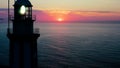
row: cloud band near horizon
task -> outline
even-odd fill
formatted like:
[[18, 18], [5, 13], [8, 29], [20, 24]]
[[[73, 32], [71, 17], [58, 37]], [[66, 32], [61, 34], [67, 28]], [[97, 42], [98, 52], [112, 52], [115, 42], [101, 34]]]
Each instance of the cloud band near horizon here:
[[[35, 10], [32, 12], [34, 13], [32, 14], [37, 16], [37, 21], [57, 21], [58, 18], [63, 18], [65, 22], [66, 21], [120, 21], [120, 12], [110, 11], [88, 11], [74, 10], [75, 11], [71, 10]], [[7, 9], [0, 9], [0, 13], [1, 17], [0, 18], [3, 17], [3, 18], [7, 18]], [[13, 10], [11, 10], [11, 15], [13, 12]]]

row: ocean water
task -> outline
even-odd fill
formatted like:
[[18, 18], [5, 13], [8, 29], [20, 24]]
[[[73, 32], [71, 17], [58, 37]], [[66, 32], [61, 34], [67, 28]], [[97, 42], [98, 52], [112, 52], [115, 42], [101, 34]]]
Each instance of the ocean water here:
[[[61, 22], [57, 23], [35, 23], [35, 28], [39, 28], [41, 30], [39, 30], [41, 35], [39, 38], [37, 42], [38, 42], [38, 66], [41, 68], [120, 68], [120, 24], [118, 23], [64, 23]], [[9, 41], [7, 37], [6, 36], [7, 24], [5, 23], [0, 23], [0, 65], [8, 65], [9, 45]]]

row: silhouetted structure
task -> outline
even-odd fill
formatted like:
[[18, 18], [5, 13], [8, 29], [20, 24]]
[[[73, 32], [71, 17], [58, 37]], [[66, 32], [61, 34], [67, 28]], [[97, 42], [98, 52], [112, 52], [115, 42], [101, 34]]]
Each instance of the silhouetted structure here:
[[36, 32], [39, 30], [35, 31], [33, 27], [33, 23], [35, 20], [35, 16], [33, 19], [32, 12], [32, 6], [29, 0], [17, 0], [16, 2], [15, 0], [14, 9], [14, 17], [10, 19], [13, 21], [13, 27], [12, 29], [8, 28], [8, 32], [7, 35], [10, 41], [10, 68], [37, 68], [37, 39], [40, 35], [40, 34]]

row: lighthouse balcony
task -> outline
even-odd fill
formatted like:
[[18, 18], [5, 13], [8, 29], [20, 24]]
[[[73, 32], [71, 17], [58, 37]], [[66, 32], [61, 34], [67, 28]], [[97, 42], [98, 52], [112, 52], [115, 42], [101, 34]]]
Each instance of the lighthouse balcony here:
[[[36, 15], [31, 15], [33, 16], [27, 15], [23, 15], [21, 18], [24, 20], [30, 19], [34, 21], [36, 20]], [[10, 20], [13, 21], [15, 17], [12, 15], [10, 15]]]
[[7, 35], [9, 39], [14, 40], [12, 39], [17, 40], [36, 40], [40, 35], [39, 29], [37, 28], [35, 28], [32, 33], [17, 33], [12, 30], [14, 29], [8, 29]]
[[[34, 28], [32, 32], [33, 33], [20, 33], [16, 35], [23, 35], [21, 34], [25, 35], [38, 34], [40, 34], [39, 28]], [[7, 33], [8, 34], [16, 34], [13, 30], [12, 28], [8, 28]]]

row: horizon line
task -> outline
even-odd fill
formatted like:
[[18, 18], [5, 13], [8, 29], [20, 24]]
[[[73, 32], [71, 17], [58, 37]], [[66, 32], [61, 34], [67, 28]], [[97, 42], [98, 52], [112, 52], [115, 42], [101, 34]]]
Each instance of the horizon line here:
[[[41, 10], [46, 11], [74, 11], [87, 12], [102, 12], [104, 13], [107, 12], [105, 13], [110, 12], [118, 12], [119, 14], [120, 11], [113, 11], [101, 10], [66, 10], [60, 9], [62, 10], [56, 9], [33, 9], [33, 11], [43, 11]], [[8, 8], [0, 8], [0, 10], [8, 10]], [[10, 10], [14, 10], [14, 8], [10, 8]]]

